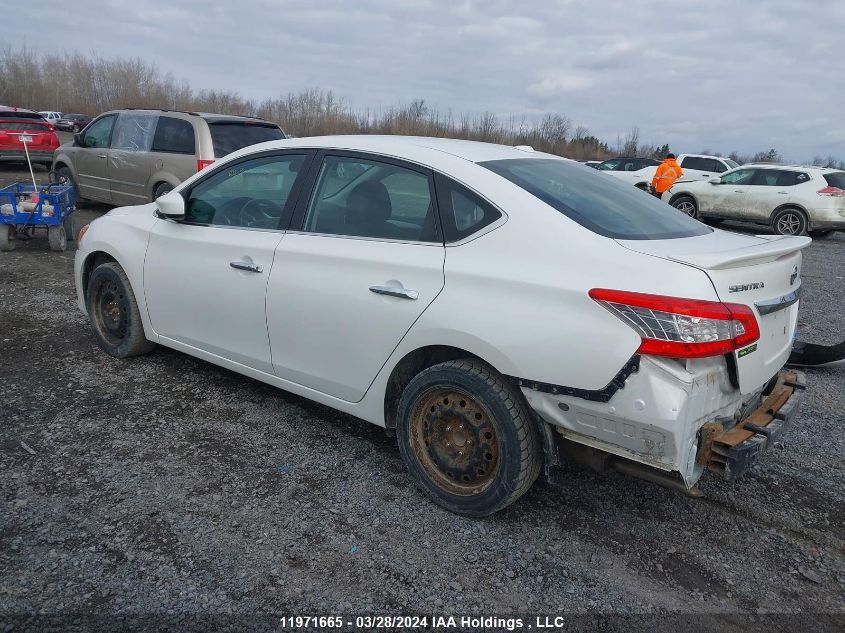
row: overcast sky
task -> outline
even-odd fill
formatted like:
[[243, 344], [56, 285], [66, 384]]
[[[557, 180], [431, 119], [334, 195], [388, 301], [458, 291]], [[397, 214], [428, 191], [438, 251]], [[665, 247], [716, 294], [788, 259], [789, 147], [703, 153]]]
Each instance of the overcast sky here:
[[544, 0], [540, 1], [336, 0], [238, 0], [222, 3], [205, 0], [73, 0], [66, 16], [57, 3], [34, 10], [22, 4], [4, 14], [4, 39], [13, 45], [27, 44], [41, 52], [91, 52], [106, 56], [139, 56], [197, 87], [233, 90], [246, 97], [263, 98], [314, 87], [333, 90], [357, 107], [384, 107], [418, 98], [444, 110], [537, 117], [548, 111], [562, 112], [612, 144], [636, 124], [644, 142], [669, 143], [676, 152], [706, 149], [747, 153], [774, 147], [789, 159], [802, 160], [829, 153], [845, 159], [845, 0], [692, 0]]

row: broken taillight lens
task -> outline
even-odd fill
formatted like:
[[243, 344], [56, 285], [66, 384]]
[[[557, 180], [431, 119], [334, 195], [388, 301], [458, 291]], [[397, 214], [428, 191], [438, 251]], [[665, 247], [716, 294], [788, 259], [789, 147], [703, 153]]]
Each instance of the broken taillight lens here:
[[722, 355], [746, 346], [758, 340], [760, 335], [759, 328], [755, 315], [748, 306], [742, 305], [605, 289], [592, 289], [588, 295], [627, 324], [641, 336], [642, 341], [638, 352], [642, 354], [678, 358], [698, 358]]
[[817, 194], [821, 196], [832, 197], [845, 197], [845, 190], [834, 186], [827, 186], [817, 191]]

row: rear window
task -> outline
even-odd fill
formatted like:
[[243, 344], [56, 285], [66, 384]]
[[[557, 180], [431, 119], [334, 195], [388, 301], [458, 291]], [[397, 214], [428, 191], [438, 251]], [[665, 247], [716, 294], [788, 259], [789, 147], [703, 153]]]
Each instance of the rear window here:
[[579, 224], [596, 233], [610, 238], [635, 240], [679, 238], [702, 235], [711, 232], [710, 228], [629, 184], [604, 175], [572, 161], [548, 159], [508, 159], [478, 163], [522, 188]]
[[824, 178], [829, 186], [834, 187], [845, 190], [845, 172], [833, 172], [831, 173], [824, 174]]
[[48, 130], [46, 122], [39, 122], [28, 120], [23, 120], [19, 121], [0, 121], [0, 130], [28, 131], [33, 132], [44, 132]]
[[276, 126], [269, 124], [261, 124], [242, 122], [218, 122], [209, 124], [215, 157], [220, 158], [230, 153], [253, 144], [285, 138], [281, 130]]

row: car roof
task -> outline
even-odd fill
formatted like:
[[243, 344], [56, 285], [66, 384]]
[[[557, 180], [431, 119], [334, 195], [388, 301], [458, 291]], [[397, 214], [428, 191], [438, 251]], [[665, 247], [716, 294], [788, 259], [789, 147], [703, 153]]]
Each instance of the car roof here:
[[566, 160], [561, 157], [535, 151], [528, 146], [509, 146], [484, 142], [435, 137], [426, 137], [391, 135], [332, 135], [334, 136], [304, 137], [261, 143], [261, 150], [299, 147], [310, 148], [343, 149], [353, 151], [365, 151], [413, 160], [419, 157], [421, 151], [433, 150], [451, 155], [474, 163], [495, 160], [525, 158], [548, 158]]
[[748, 163], [740, 166], [740, 167], [745, 168], [750, 167], [762, 169], [793, 169], [812, 170], [821, 172], [842, 171], [834, 168], [810, 165], [775, 163]]

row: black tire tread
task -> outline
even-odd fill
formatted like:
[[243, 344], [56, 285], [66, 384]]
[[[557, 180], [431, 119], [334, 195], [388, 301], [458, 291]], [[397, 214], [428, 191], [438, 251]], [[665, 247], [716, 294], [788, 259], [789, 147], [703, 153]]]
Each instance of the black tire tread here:
[[488, 364], [478, 359], [465, 358], [443, 362], [428, 368], [415, 377], [423, 379], [429, 374], [449, 369], [472, 374], [486, 384], [506, 409], [516, 433], [519, 444], [520, 469], [517, 479], [505, 495], [496, 504], [481, 511], [473, 511], [467, 512], [457, 507], [446, 506], [449, 510], [472, 516], [485, 516], [507, 507], [528, 491], [539, 476], [542, 466], [543, 455], [539, 437], [531, 415], [521, 394]]
[[[149, 341], [145, 336], [143, 325], [140, 314], [140, 310], [128, 277], [122, 267], [117, 262], [105, 262], [96, 267], [90, 277], [87, 292], [86, 308], [88, 309], [89, 319], [95, 340], [100, 348], [107, 353], [117, 358], [126, 358], [145, 354], [155, 349], [156, 343]], [[116, 349], [108, 344], [101, 336], [97, 330], [94, 320], [91, 314], [91, 300], [93, 287], [98, 271], [101, 271], [106, 268], [116, 274], [126, 291], [128, 296], [130, 319], [133, 329], [137, 326], [138, 331], [133, 332], [128, 345], [123, 349]]]

